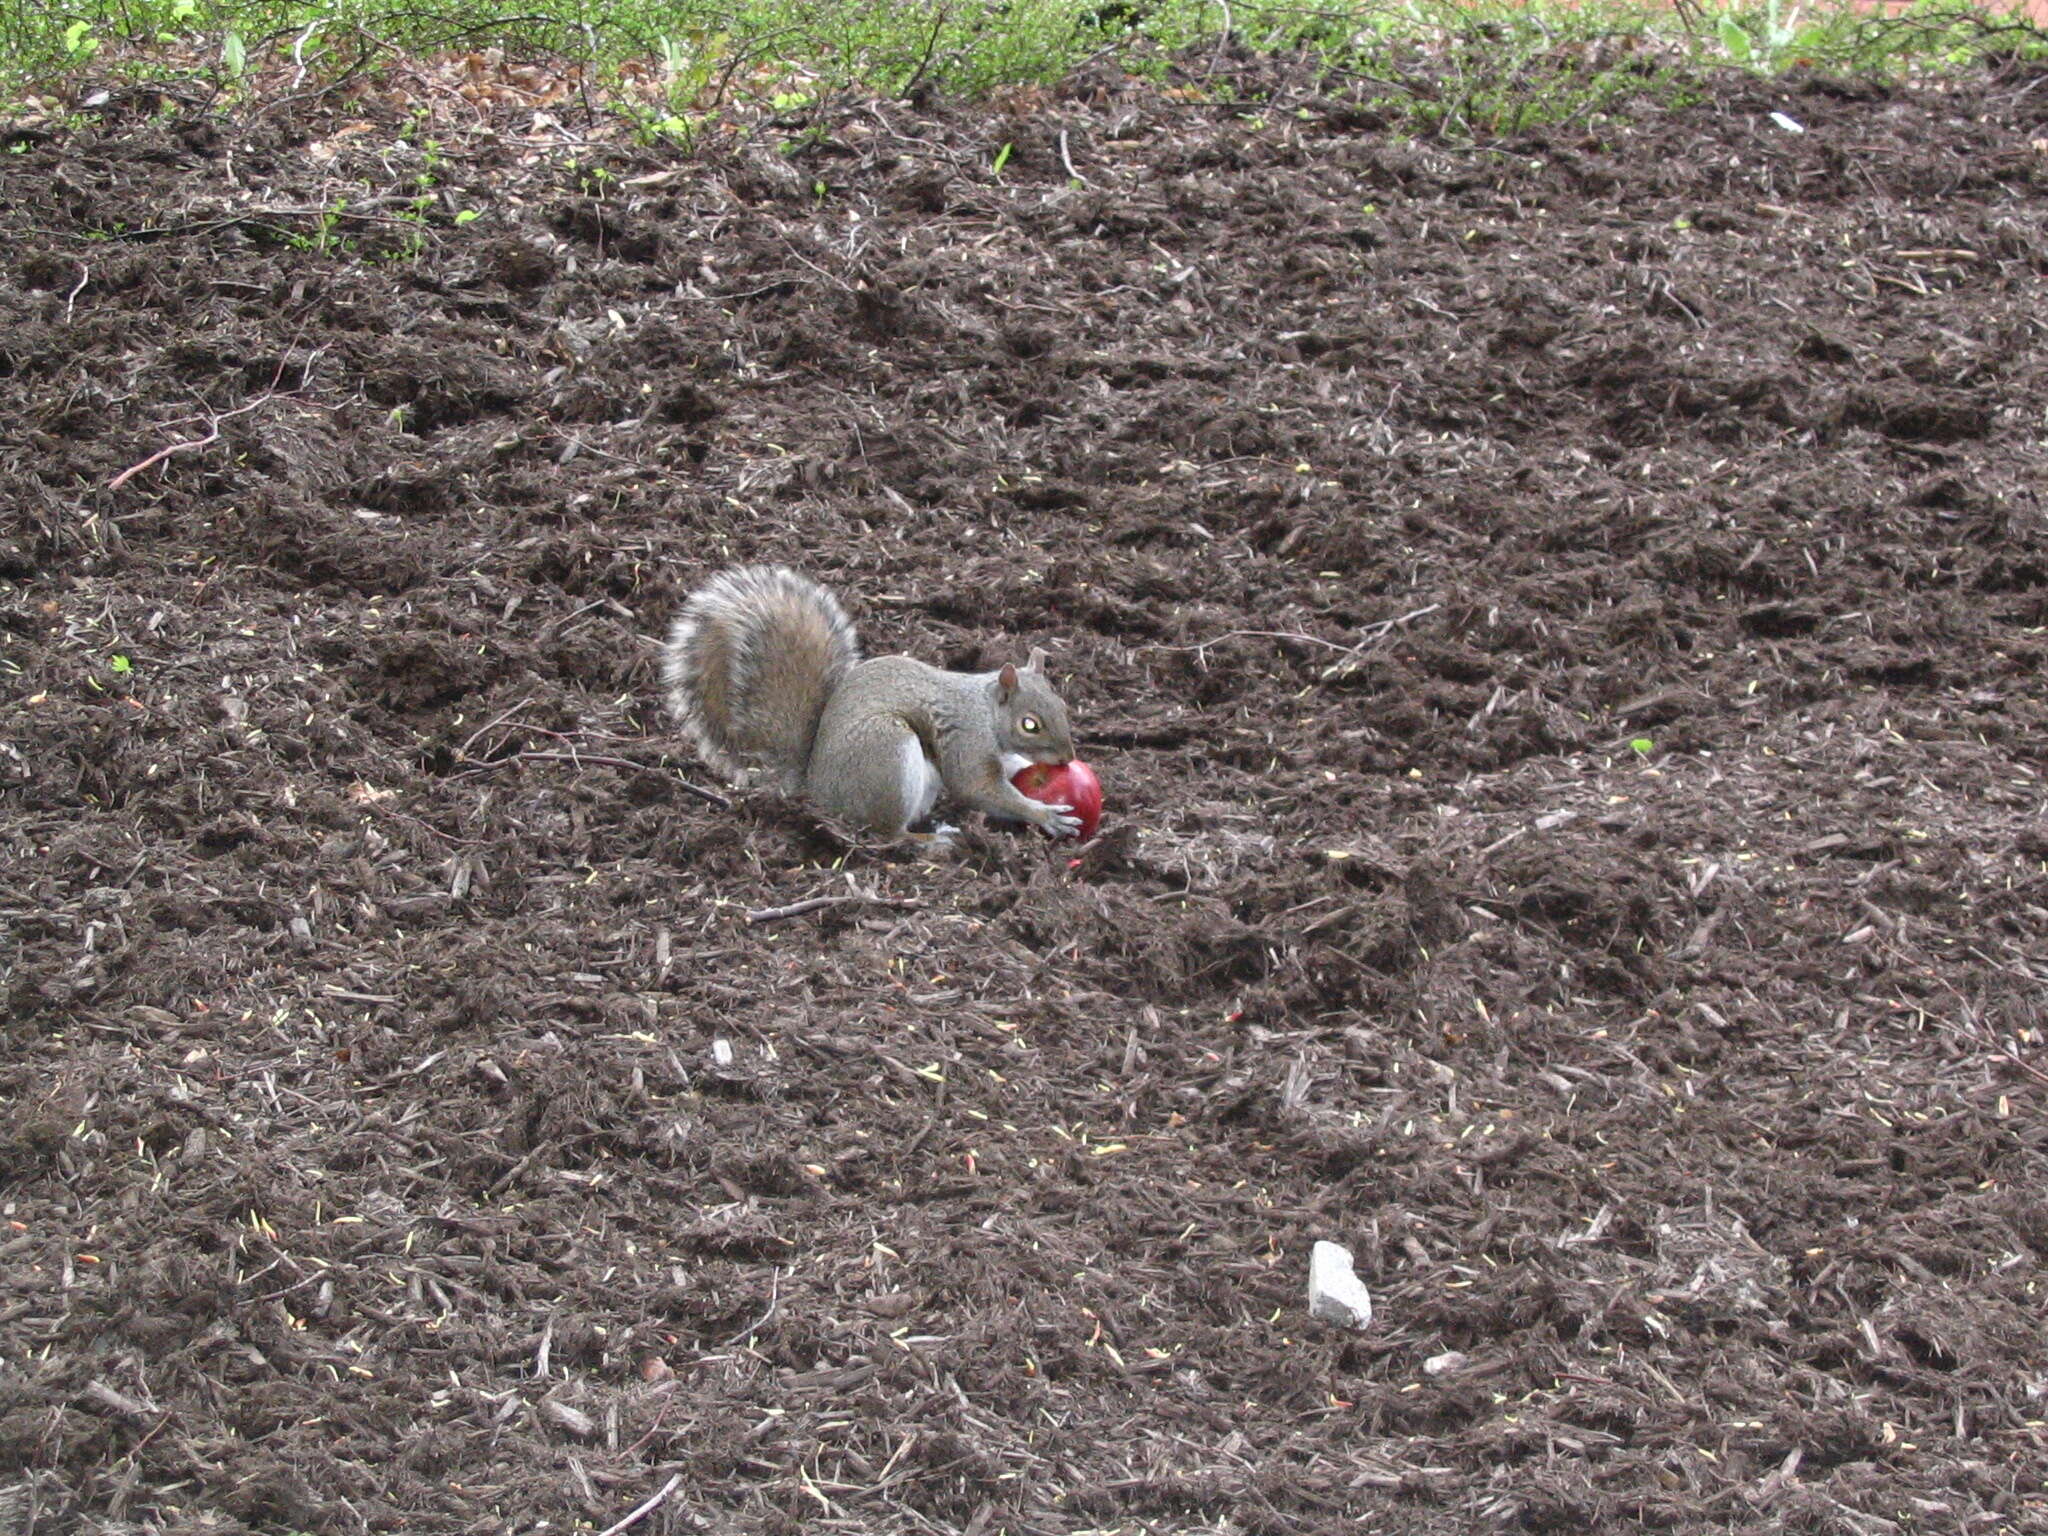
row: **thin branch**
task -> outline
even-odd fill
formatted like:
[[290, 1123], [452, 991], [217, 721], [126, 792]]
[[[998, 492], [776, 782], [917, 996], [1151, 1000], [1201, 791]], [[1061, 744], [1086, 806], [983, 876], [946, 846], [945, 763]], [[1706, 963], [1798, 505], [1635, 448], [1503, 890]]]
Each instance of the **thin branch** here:
[[[657, 766], [620, 757], [569, 750], [536, 750], [523, 751], [481, 763], [450, 776], [457, 779], [490, 772], [510, 764], [532, 760], [571, 762], [578, 765], [587, 764], [653, 772], [658, 770]], [[720, 809], [731, 809], [733, 803], [729, 797], [685, 780], [677, 779], [674, 783], [685, 793]]]
[[[203, 448], [220, 440], [219, 421], [226, 418], [216, 418], [214, 426], [205, 437], [173, 443], [125, 470], [107, 483], [107, 490], [116, 490], [134, 476], [180, 452]], [[270, 398], [268, 394], [231, 414], [238, 414]]]
[[2044, 1083], [2048, 1083], [2048, 1075], [2024, 1060], [2011, 1046], [2007, 1045], [2004, 1052], [2006, 1059], [2026, 1073]]
[[940, 36], [951, 15], [948, 7], [941, 5], [936, 10], [931, 33], [927, 40], [923, 55], [910, 76], [895, 93], [897, 99], [907, 99], [920, 83], [931, 66]]
[[519, 712], [535, 701], [530, 695], [488, 721], [471, 734], [456, 750], [456, 758], [467, 758], [471, 756], [471, 750], [482, 736], [493, 729], [512, 720]]
[[[210, 416], [210, 431], [205, 437], [173, 443], [126, 469], [107, 483], [106, 490], [116, 490], [138, 474], [178, 453], [202, 448], [219, 441], [221, 424], [229, 419], [256, 410], [279, 396], [278, 386], [287, 365], [288, 358], [281, 358], [274, 373], [270, 387], [254, 399], [237, 408]], [[310, 379], [313, 365], [325, 348], [320, 348], [308, 357], [301, 373], [302, 381]]]
[[307, 44], [315, 34], [325, 23], [321, 20], [315, 20], [304, 29], [294, 42], [291, 53], [297, 72], [291, 86], [291, 91], [296, 92], [302, 87], [308, 71], [304, 58], [304, 50]]
[[1067, 130], [1062, 127], [1058, 139], [1061, 161], [1071, 179], [1082, 186], [1089, 186], [1088, 181], [1076, 169], [1070, 156]]
[[1231, 41], [1234, 28], [1234, 19], [1228, 0], [1218, 0], [1223, 13], [1223, 26], [1218, 36], [1208, 69], [1208, 75], [1213, 76], [1221, 67], [1224, 54]]
[[816, 896], [778, 907], [765, 908], [747, 912], [743, 918], [750, 926], [782, 920], [841, 905], [872, 905], [896, 908], [915, 908], [921, 904], [913, 900], [889, 898], [857, 890], [849, 893]]
[[619, 1536], [665, 1502], [682, 1482], [682, 1473], [676, 1473], [654, 1494], [620, 1520], [599, 1534], [599, 1536]]
[[1361, 639], [1340, 658], [1323, 669], [1319, 675], [1322, 681], [1332, 681], [1349, 675], [1357, 670], [1357, 663], [1368, 648], [1384, 638], [1393, 631], [1439, 610], [1442, 603], [1434, 603], [1395, 617], [1367, 626]]
[[755, 1334], [773, 1319], [779, 1307], [779, 1286], [780, 1272], [779, 1268], [771, 1272], [771, 1292], [767, 1308], [760, 1317], [715, 1347], [721, 1349], [727, 1348]]

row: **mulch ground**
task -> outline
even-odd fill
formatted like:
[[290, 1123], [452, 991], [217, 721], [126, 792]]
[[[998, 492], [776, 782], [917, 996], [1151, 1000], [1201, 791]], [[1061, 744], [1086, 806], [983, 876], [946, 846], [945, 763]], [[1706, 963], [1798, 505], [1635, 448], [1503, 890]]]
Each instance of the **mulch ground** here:
[[[1737, 80], [1681, 111], [1634, 108], [1476, 149], [1399, 138], [1356, 84], [1219, 56], [1204, 99], [1099, 75], [980, 108], [884, 105], [706, 135], [693, 154], [582, 134], [575, 111], [421, 132], [369, 101], [287, 100], [233, 124], [118, 92], [91, 125], [0, 134], [0, 920], [0, 1530], [529, 1533], [633, 1526], [640, 1532], [2012, 1532], [2048, 1530], [2048, 1050], [2048, 733], [2048, 73], [2013, 69], [1916, 89]], [[948, 862], [853, 842], [757, 789], [718, 803], [656, 708], [653, 637], [706, 572], [757, 558], [797, 563], [846, 593], [871, 646], [977, 668], [1046, 644], [1109, 798], [1103, 835], [1082, 849], [979, 826]], [[1307, 1251], [1320, 1237], [1351, 1246], [1379, 1317], [1347, 1333], [1305, 1315]]]

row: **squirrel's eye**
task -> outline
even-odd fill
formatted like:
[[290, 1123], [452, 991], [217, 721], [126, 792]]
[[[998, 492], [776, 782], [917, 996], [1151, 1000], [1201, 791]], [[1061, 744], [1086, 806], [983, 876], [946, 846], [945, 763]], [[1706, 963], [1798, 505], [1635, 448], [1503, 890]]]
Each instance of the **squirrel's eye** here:
[[1027, 734], [1037, 734], [1041, 728], [1040, 722], [1036, 716], [1026, 715], [1019, 722], [1021, 730]]

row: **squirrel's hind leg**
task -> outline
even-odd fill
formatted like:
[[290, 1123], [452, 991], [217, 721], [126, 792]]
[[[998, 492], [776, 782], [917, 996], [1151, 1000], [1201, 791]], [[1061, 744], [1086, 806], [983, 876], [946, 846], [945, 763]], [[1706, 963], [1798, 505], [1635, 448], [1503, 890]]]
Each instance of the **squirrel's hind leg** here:
[[931, 814], [943, 787], [937, 767], [927, 757], [920, 737], [905, 724], [879, 721], [866, 722], [857, 737], [840, 741], [841, 751], [823, 773], [811, 772], [808, 785], [811, 798], [821, 809], [884, 837], [900, 837]]
[[937, 768], [926, 755], [922, 741], [914, 733], [905, 731], [900, 748], [904, 816], [901, 825], [906, 829], [923, 821], [931, 814], [941, 793], [942, 781]]
[[957, 845], [958, 828], [950, 824], [938, 823], [928, 832], [906, 832], [904, 836], [906, 840], [935, 851], [952, 851]]

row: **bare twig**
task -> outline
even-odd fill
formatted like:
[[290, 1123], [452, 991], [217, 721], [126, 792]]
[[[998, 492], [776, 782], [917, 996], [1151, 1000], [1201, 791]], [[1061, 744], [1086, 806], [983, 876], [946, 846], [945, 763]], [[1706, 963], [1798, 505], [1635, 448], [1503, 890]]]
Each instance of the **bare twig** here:
[[2048, 1075], [2024, 1060], [2011, 1046], [2007, 1044], [2004, 1054], [2011, 1063], [2027, 1074], [2044, 1083], [2048, 1083]]
[[620, 1520], [599, 1534], [599, 1536], [619, 1536], [665, 1502], [682, 1482], [682, 1473], [676, 1473], [654, 1494]]
[[915, 908], [921, 904], [913, 900], [890, 898], [856, 890], [848, 893], [823, 895], [805, 899], [784, 906], [759, 909], [745, 913], [745, 921], [751, 925], [777, 921], [836, 906], [852, 904], [875, 905], [896, 908]]
[[294, 42], [291, 53], [297, 72], [290, 88], [294, 93], [300, 89], [306, 77], [307, 69], [303, 54], [305, 46], [325, 22], [317, 20], [307, 26]]
[[1234, 28], [1234, 19], [1228, 0], [1218, 0], [1223, 13], [1223, 26], [1218, 36], [1215, 48], [1209, 63], [1208, 76], [1213, 76], [1221, 66], [1225, 51], [1231, 41]]
[[1203, 641], [1187, 645], [1159, 645], [1139, 647], [1138, 649], [1174, 652], [1194, 652], [1204, 656], [1207, 650], [1228, 640], [1239, 638], [1262, 638], [1318, 646], [1341, 651], [1349, 649], [1340, 642], [1335, 642], [1299, 631], [1278, 631], [1247, 629], [1234, 629], [1219, 633]]
[[593, 446], [571, 433], [561, 433], [560, 437], [564, 444], [556, 459], [557, 465], [565, 465], [579, 455], [586, 453], [646, 472], [661, 473], [661, 466], [619, 455]]
[[71, 323], [74, 315], [75, 301], [90, 279], [90, 267], [81, 262], [81, 272], [77, 282], [67, 295], [65, 318], [67, 324]]
[[135, 1418], [146, 1418], [154, 1416], [159, 1410], [152, 1406], [117, 1390], [104, 1382], [96, 1380], [90, 1382], [84, 1390], [84, 1395], [105, 1407], [125, 1416]]
[[1326, 681], [1347, 675], [1363, 652], [1390, 633], [1441, 609], [1441, 603], [1432, 604], [1369, 626], [1363, 631], [1362, 638], [1341, 657], [1322, 670], [1320, 677]]
[[[615, 756], [569, 750], [534, 750], [519, 751], [506, 757], [478, 763], [449, 777], [459, 779], [494, 771], [508, 765], [531, 760], [568, 762], [578, 765], [593, 765], [645, 771], [658, 771], [654, 765]], [[718, 792], [678, 778], [675, 786], [685, 793], [719, 809], [731, 809], [733, 803], [730, 798]]]
[[[419, 227], [415, 219], [371, 213], [345, 207], [257, 206], [217, 217], [176, 224], [141, 226], [119, 232], [110, 238], [126, 241], [204, 234], [244, 224], [291, 233], [280, 225], [265, 221], [309, 218], [337, 223], [346, 222], [412, 230]], [[373, 200], [376, 204], [403, 201], [395, 196]]]
[[[281, 358], [274, 373], [271, 386], [260, 395], [237, 408], [211, 416], [209, 433], [203, 437], [173, 443], [126, 469], [107, 482], [107, 490], [116, 490], [138, 474], [178, 453], [200, 449], [219, 441], [221, 424], [228, 420], [258, 409], [279, 396], [277, 385], [282, 378], [288, 359]], [[302, 379], [310, 379], [312, 367], [319, 354], [317, 349], [307, 360], [302, 371]]]
[[810, 912], [859, 901], [860, 897], [845, 895], [825, 895], [802, 900], [784, 906], [758, 909], [745, 913], [745, 921], [750, 924], [761, 924], [803, 915]]
[[824, 268], [804, 255], [786, 235], [783, 242], [796, 260], [848, 293], [858, 292], [854, 284]]
[[[107, 483], [107, 490], [116, 490], [136, 475], [180, 452], [200, 449], [219, 441], [219, 424], [225, 417], [215, 418], [213, 426], [205, 437], [177, 442], [162, 449], [122, 472]], [[228, 415], [240, 414], [269, 399], [268, 394]]]
[[950, 16], [949, 8], [942, 5], [936, 9], [932, 28], [923, 54], [908, 80], [894, 93], [898, 99], [908, 99], [924, 77], [931, 65], [941, 33]]
[[773, 1319], [779, 1307], [779, 1287], [780, 1269], [771, 1272], [771, 1292], [767, 1307], [761, 1316], [735, 1334], [716, 1345], [715, 1349], [725, 1349], [755, 1334]]
[[533, 1374], [536, 1379], [546, 1379], [549, 1373], [550, 1361], [554, 1330], [554, 1319], [552, 1314], [546, 1322], [536, 1351]]
[[1061, 160], [1070, 178], [1075, 182], [1083, 186], [1089, 185], [1088, 181], [1076, 169], [1070, 156], [1067, 131], [1063, 128], [1060, 132], [1058, 141]]
[[459, 759], [471, 756], [471, 750], [482, 736], [493, 729], [512, 720], [519, 712], [535, 701], [530, 695], [496, 716], [474, 731], [457, 749], [455, 754]]
[[[540, 1155], [549, 1148], [547, 1143], [530, 1150], [496, 1179], [486, 1192], [485, 1199], [493, 1199], [528, 1170]], [[548, 1325], [550, 1339], [552, 1330], [552, 1321]]]

